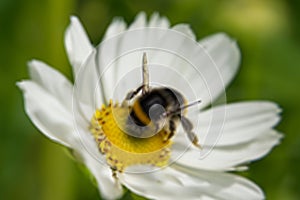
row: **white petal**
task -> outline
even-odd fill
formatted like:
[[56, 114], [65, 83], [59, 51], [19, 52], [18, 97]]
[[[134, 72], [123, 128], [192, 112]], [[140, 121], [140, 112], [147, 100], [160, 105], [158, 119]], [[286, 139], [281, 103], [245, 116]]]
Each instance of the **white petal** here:
[[42, 62], [37, 60], [34, 60], [28, 63], [30, 76], [32, 80], [43, 88], [49, 93], [53, 95], [54, 97], [58, 99], [67, 110], [71, 111], [72, 107], [72, 93], [73, 87], [70, 81], [59, 72]]
[[90, 121], [96, 109], [100, 107], [104, 103], [102, 91], [102, 87], [100, 83], [99, 73], [98, 71], [98, 67], [95, 61], [96, 52], [92, 50], [92, 52], [83, 64], [78, 72], [77, 78], [74, 85], [74, 106], [75, 110], [80, 112], [75, 114], [84, 116], [86, 121]]
[[[273, 130], [267, 130], [269, 131], [262, 132], [261, 135], [250, 141], [243, 143], [239, 143], [226, 146], [217, 146], [213, 147], [209, 146], [204, 146], [202, 152], [201, 151], [190, 148], [184, 153], [182, 151], [184, 149], [183, 146], [178, 143], [174, 145], [173, 150], [175, 155], [177, 155], [180, 153], [176, 151], [181, 151], [182, 154], [180, 158], [176, 157], [174, 161], [179, 164], [200, 169], [215, 170], [225, 171], [228, 170], [234, 170], [235, 166], [259, 159], [268, 154], [273, 147], [278, 144], [282, 136]], [[186, 147], [186, 144], [183, 145]]]
[[[146, 16], [143, 12], [138, 15], [133, 23], [128, 30], [109, 40], [106, 40], [98, 49], [97, 61], [100, 67], [100, 73], [103, 87], [107, 98], [122, 100], [119, 96], [124, 97], [128, 91], [136, 88], [142, 84], [141, 79], [141, 73], [137, 71], [141, 69], [141, 63], [143, 51], [147, 53], [150, 76], [150, 81], [152, 85], [162, 85], [174, 88], [182, 92], [188, 101], [203, 100], [198, 108], [203, 108], [209, 105], [221, 94], [225, 92], [225, 88], [236, 72], [240, 61], [240, 53], [236, 43], [225, 34], [219, 34], [209, 37], [198, 43], [194, 40], [195, 37], [187, 25], [181, 24], [173, 27], [173, 29], [166, 29], [168, 24], [164, 18], [160, 18], [158, 14], [154, 13], [151, 18], [149, 24], [146, 23]], [[153, 28], [146, 28], [151, 25]]]
[[[41, 132], [50, 139], [74, 150], [75, 155], [87, 166], [96, 179], [102, 196], [105, 198], [114, 199], [119, 198], [122, 194], [122, 188], [114, 179], [108, 166], [100, 163], [100, 160], [104, 160], [102, 155], [98, 151], [96, 144], [88, 130], [88, 123], [79, 122], [82, 116], [74, 109], [69, 105], [72, 105], [72, 87], [69, 81], [59, 73], [45, 64], [38, 61], [33, 61], [29, 63], [32, 81], [24, 81], [17, 83], [18, 87], [23, 91], [25, 103], [25, 108], [26, 112], [32, 121]], [[75, 118], [75, 125], [74, 127], [73, 120]], [[99, 161], [94, 159], [95, 156]]]
[[[38, 129], [49, 138], [52, 140], [68, 147], [73, 147], [75, 143], [75, 138], [73, 126], [72, 121], [72, 113], [52, 94], [44, 88], [32, 81], [23, 81], [17, 83], [18, 87], [22, 90], [24, 96], [25, 106], [25, 110], [27, 114]], [[64, 91], [64, 88], [62, 84], [61, 90]], [[53, 84], [59, 83], [54, 80]], [[66, 94], [69, 92], [66, 89]]]
[[196, 40], [196, 37], [194, 33], [191, 29], [189, 24], [178, 24], [172, 27], [172, 29], [176, 31], [180, 32], [191, 38], [192, 40]]
[[[141, 62], [143, 50], [147, 52], [151, 82], [174, 88], [182, 92], [188, 101], [194, 101], [201, 98], [202, 102], [198, 108], [205, 107], [213, 102], [221, 93], [225, 91], [225, 86], [233, 76], [237, 68], [240, 55], [237, 46], [227, 36], [221, 35], [215, 37], [219, 39], [215, 48], [209, 48], [207, 51], [189, 37], [174, 32], [161, 29], [144, 29], [139, 32], [132, 32], [124, 34], [118, 47], [120, 57], [115, 65], [110, 65], [111, 69], [116, 68], [116, 78], [114, 83], [111, 83], [109, 88], [115, 89], [118, 81], [127, 76], [135, 69], [141, 70]], [[121, 85], [130, 85], [131, 87], [123, 88], [123, 91], [136, 88], [141, 84], [140, 78], [142, 74], [135, 74], [129, 77], [128, 83]], [[105, 93], [110, 97], [114, 96], [112, 93]], [[222, 49], [224, 53], [214, 50], [216, 49]], [[151, 49], [142, 50], [147, 47], [151, 47]]]
[[[91, 135], [86, 135], [86, 137], [79, 137], [78, 133], [81, 127], [77, 127], [76, 130], [72, 123], [72, 114], [62, 105], [60, 101], [53, 96], [45, 89], [41, 87], [36, 83], [32, 81], [22, 81], [17, 84], [24, 94], [26, 112], [33, 122], [46, 136], [52, 140], [75, 150], [75, 154], [80, 156], [81, 160], [89, 169], [96, 179], [102, 196], [107, 199], [114, 199], [119, 198], [122, 194], [122, 188], [114, 179], [108, 166], [102, 164], [92, 156], [102, 157], [96, 148], [95, 142], [90, 141]], [[86, 126], [84, 131], [86, 134], [90, 134], [87, 130]], [[82, 146], [82, 144], [91, 144], [88, 146]], [[89, 143], [87, 142], [93, 142], [93, 144]], [[58, 83], [57, 81], [52, 84]]]
[[[111, 98], [115, 99], [113, 93], [116, 86], [117, 82], [127, 74], [132, 68], [141, 65], [141, 57], [139, 53], [139, 55], [124, 59], [124, 54], [126, 54], [132, 49], [129, 47], [145, 47], [153, 38], [157, 39], [160, 37], [157, 35], [153, 35], [154, 31], [148, 38], [147, 33], [143, 34], [136, 35], [132, 34], [127, 34], [119, 35], [119, 37], [109, 38], [111, 40], [105, 41], [99, 47], [99, 53], [97, 57], [99, 62], [102, 83], [104, 86], [105, 92], [107, 99]], [[134, 21], [128, 29], [129, 31], [136, 30], [141, 30], [146, 27], [154, 27], [165, 28], [169, 27], [169, 23], [167, 19], [163, 17], [161, 17], [156, 13], [153, 14], [151, 18], [149, 23], [146, 23], [146, 16], [144, 12], [140, 12], [136, 17]], [[121, 24], [122, 29], [125, 27]], [[134, 80], [138, 80], [136, 76]], [[127, 88], [124, 92], [128, 92]], [[122, 98], [117, 100], [123, 100]], [[134, 89], [135, 87], [129, 88]]]
[[[223, 84], [224, 83], [223, 87], [226, 87], [230, 82], [236, 73], [238, 69], [240, 63], [241, 55], [237, 43], [225, 34], [223, 33], [218, 33], [203, 39], [198, 43], [203, 46], [214, 63], [217, 71], [211, 70], [208, 69], [209, 65], [206, 65], [205, 69], [199, 69], [207, 73], [203, 73], [206, 79], [206, 84], [210, 86], [211, 92], [209, 93], [205, 92], [205, 85], [202, 89], [199, 86], [198, 90], [204, 91], [201, 95], [202, 102], [202, 106], [210, 105], [204, 99], [211, 99], [212, 102], [223, 93], [225, 88], [219, 87], [222, 86], [215, 83], [215, 78], [221, 76], [222, 80]], [[194, 85], [196, 85], [197, 81], [196, 79], [190, 82], [195, 82]], [[205, 63], [202, 64], [205, 65]]]
[[275, 104], [271, 102], [263, 101], [249, 101], [245, 102], [241, 102], [218, 106], [203, 112], [200, 112], [198, 120], [199, 122], [195, 132], [200, 133], [202, 138], [208, 138], [212, 136], [220, 137], [218, 141], [216, 141], [216, 145], [219, 146], [235, 144], [246, 142], [260, 136], [264, 132], [272, 128], [279, 122], [280, 118], [278, 115], [280, 111], [279, 107]]
[[122, 32], [125, 31], [126, 27], [126, 24], [122, 18], [114, 18], [113, 22], [108, 26], [110, 27], [108, 27], [103, 40], [113, 37]]
[[90, 154], [87, 151], [83, 150], [82, 152], [82, 156], [84, 164], [86, 165], [95, 178], [97, 182], [101, 196], [105, 199], [117, 199], [121, 197], [123, 193], [123, 190], [119, 182], [112, 176], [112, 172], [111, 170], [106, 164], [102, 163], [96, 159]]
[[134, 192], [151, 199], [228, 199], [263, 199], [263, 193], [255, 184], [241, 177], [218, 172], [210, 172], [202, 170], [193, 170], [178, 166], [174, 166], [174, 169], [169, 167], [161, 170], [149, 171], [148, 173], [124, 174], [120, 175], [124, 185]]
[[129, 26], [129, 30], [131, 30], [145, 27], [146, 25], [146, 16], [145, 12], [140, 12], [135, 18], [134, 22]]
[[[176, 70], [180, 73], [182, 77], [181, 79], [188, 83], [191, 87], [184, 89], [180, 89], [190, 102], [201, 98], [201, 103], [198, 108], [203, 108], [209, 105], [224, 92], [226, 87], [237, 71], [240, 60], [240, 53], [238, 47], [235, 42], [230, 39], [226, 34], [217, 34], [201, 41], [196, 46], [193, 42], [191, 34], [186, 33], [186, 38], [183, 37], [181, 40], [173, 38], [169, 35], [162, 39], [162, 41], [160, 45], [162, 49], [167, 49], [168, 43], [172, 45], [173, 50], [177, 55], [175, 58], [171, 56], [167, 56], [161, 53], [158, 58], [154, 58], [154, 61], [170, 67], [170, 70]], [[181, 88], [181, 83], [177, 84], [176, 85], [177, 79], [173, 78], [173, 84], [177, 89]], [[167, 79], [168, 77], [163, 73], [159, 75], [161, 79]], [[194, 100], [188, 93], [192, 91], [193, 91]], [[180, 30], [180, 27], [176, 28]], [[185, 32], [189, 32], [186, 29]]]
[[[122, 38], [118, 36], [120, 34], [126, 30], [126, 24], [122, 18], [115, 18], [111, 24], [109, 26], [105, 34], [104, 40], [102, 42], [98, 47], [98, 52], [97, 56], [99, 71], [99, 82], [101, 79], [101, 83], [103, 90], [104, 88], [105, 95], [102, 95], [107, 97], [104, 101], [108, 102], [110, 98], [112, 98], [113, 97], [107, 95], [112, 88], [113, 88], [116, 81], [117, 67], [111, 67], [107, 66], [112, 61], [110, 60], [106, 63], [107, 57], [115, 59], [119, 56], [119, 46]], [[109, 73], [105, 73], [105, 77], [103, 74], [105, 70], [103, 70], [107, 68], [109, 67], [110, 72]], [[109, 42], [111, 41], [116, 41], [113, 43]], [[107, 45], [105, 44], [110, 43]]]
[[218, 33], [220, 34], [215, 34], [206, 38], [205, 38], [199, 42], [200, 44], [204, 46], [218, 67], [226, 85], [229, 83], [236, 73], [239, 65], [240, 64], [241, 56], [237, 43], [233, 40], [223, 33]]
[[[150, 81], [153, 83], [158, 83], [162, 85], [172, 86], [178, 89], [184, 89], [191, 93], [192, 91], [185, 88], [190, 86], [187, 79], [182, 79], [181, 74], [181, 65], [178, 70], [178, 65], [172, 65], [176, 59], [169, 59], [169, 57], [176, 58], [176, 55], [167, 51], [171, 49], [175, 52], [181, 48], [181, 45], [185, 44], [189, 38], [177, 32], [169, 30], [151, 28], [151, 29], [144, 28], [126, 32], [116, 37], [101, 44], [99, 49], [97, 58], [100, 66], [102, 83], [104, 85], [106, 97], [116, 99], [114, 95], [119, 94], [124, 97], [127, 91], [137, 88], [141, 83], [141, 69], [143, 52], [147, 52], [150, 75]], [[190, 53], [191, 49], [196, 48], [202, 48], [194, 42], [194, 47], [189, 46], [184, 50], [187, 50], [186, 54]], [[168, 33], [172, 33], [172, 37], [168, 37]], [[174, 75], [180, 79], [175, 81]], [[206, 52], [202, 51], [203, 55]], [[180, 83], [185, 82], [185, 85]], [[120, 86], [119, 90], [117, 90], [119, 85]], [[177, 40], [176, 36], [180, 38]], [[175, 39], [177, 42], [173, 43]]]
[[170, 24], [170, 23], [166, 17], [160, 17], [158, 13], [156, 11], [155, 14], [154, 12], [150, 18], [148, 25], [148, 27], [164, 28], [168, 28]]
[[89, 40], [89, 39], [85, 31], [78, 18], [73, 16], [70, 18], [71, 22], [65, 33], [65, 46], [69, 59], [70, 62], [73, 68], [73, 73], [75, 78], [81, 65], [85, 60], [91, 52], [93, 49], [93, 47]]
[[[193, 40], [193, 34], [185, 26], [181, 24], [173, 27], [173, 30], [180, 31], [185, 34], [181, 37], [175, 34], [169, 32], [159, 37], [156, 35], [147, 33], [149, 43], [147, 43], [163, 51], [156, 51], [152, 56], [149, 52], [149, 65], [157, 64], [163, 66], [168, 66], [171, 74], [173, 70], [181, 76], [180, 79], [172, 76], [165, 72], [155, 73], [150, 74], [151, 79], [155, 78], [156, 82], [176, 88], [184, 94], [188, 101], [194, 101], [201, 98], [201, 103], [198, 108], [203, 108], [209, 105], [224, 92], [226, 87], [237, 71], [240, 60], [240, 52], [236, 43], [225, 34], [217, 34], [209, 37], [197, 43]], [[171, 54], [165, 51], [173, 52]], [[153, 41], [159, 41], [156, 43]]]
[[[129, 27], [129, 31], [103, 42], [99, 47], [97, 56], [100, 68], [100, 74], [106, 97], [116, 99], [114, 94], [121, 94], [122, 98], [116, 98], [121, 101], [127, 91], [137, 88], [141, 84], [142, 84], [140, 80], [141, 74], [134, 74], [127, 77], [133, 70], [139, 68], [135, 72], [141, 69], [142, 57], [143, 51], [147, 52], [150, 68], [153, 68], [151, 64], [160, 65], [164, 65], [171, 68], [174, 60], [175, 59], [169, 59], [170, 55], [166, 55], [166, 53], [160, 51], [165, 49], [176, 51], [192, 37], [191, 30], [185, 25], [180, 25], [174, 28], [173, 35], [177, 35], [181, 39], [176, 41], [176, 38], [170, 39], [166, 34], [169, 23], [167, 19], [163, 17], [160, 17], [156, 12], [152, 15], [148, 24], [146, 22], [146, 18], [145, 13], [141, 12], [136, 18], [132, 25]], [[179, 87], [184, 88], [188, 83], [182, 85], [180, 81], [174, 82], [173, 76], [163, 77], [163, 80], [158, 78], [167, 73], [160, 71], [159, 73], [154, 72], [150, 74], [151, 80], [153, 82], [157, 82], [165, 85], [165, 83], [172, 83]], [[180, 76], [181, 72], [177, 69], [172, 73]], [[185, 49], [189, 52], [194, 50], [189, 46]], [[116, 92], [118, 84], [123, 88]], [[157, 49], [153, 51], [144, 49], [143, 48], [148, 48]], [[193, 41], [196, 47], [200, 48], [195, 41]], [[120, 82], [122, 79], [128, 79], [124, 82]], [[170, 56], [174, 58], [174, 53]], [[158, 28], [160, 29], [154, 29], [154, 27]]]
[[[144, 168], [148, 167], [149, 172], [141, 173], [123, 173], [118, 176], [122, 182], [127, 188], [133, 192], [150, 199], [162, 199], [166, 200], [171, 199], [201, 199], [205, 194], [201, 192], [201, 187], [205, 187], [205, 183], [199, 181], [197, 186], [190, 186], [189, 182], [192, 182], [191, 177], [177, 171], [169, 168], [159, 169], [155, 169], [149, 166], [143, 166]], [[135, 166], [131, 167], [130, 171], [135, 171]], [[138, 172], [141, 169], [137, 169]]]
[[77, 145], [74, 154], [76, 158], [85, 164], [85, 165], [93, 175], [97, 183], [100, 193], [104, 199], [116, 199], [122, 196], [123, 191], [121, 186], [119, 182], [114, 178], [110, 167], [106, 164], [106, 160], [105, 155], [101, 154], [98, 148], [98, 146], [88, 128], [90, 123], [81, 122], [81, 117], [83, 116], [75, 114], [75, 118], [76, 122], [75, 127], [76, 133], [80, 140]]
[[[201, 99], [200, 109], [209, 105], [213, 102], [224, 92], [226, 87], [237, 71], [240, 60], [240, 52], [236, 43], [225, 34], [216, 34], [202, 40], [196, 45], [192, 42], [195, 37], [192, 32], [188, 30], [188, 28], [181, 24], [173, 27], [174, 30], [178, 31], [178, 30], [185, 34], [190, 40], [186, 39], [178, 40], [168, 36], [164, 38], [162, 46], [168, 42], [174, 44], [173, 46], [177, 55], [177, 58], [168, 57], [164, 55], [160, 56], [158, 60], [164, 65], [170, 66], [174, 69], [178, 69], [181, 74], [182, 78], [186, 80], [190, 84], [190, 88], [186, 88], [185, 90], [181, 90], [186, 96], [192, 90], [194, 94], [194, 99], [186, 98], [190, 101], [194, 101], [197, 99]], [[180, 87], [177, 84], [176, 87]]]
[[175, 164], [171, 167], [181, 172], [185, 173], [194, 178], [195, 184], [199, 181], [208, 183], [208, 187], [205, 190], [212, 198], [217, 199], [225, 199], [223, 200], [232, 199], [238, 199], [236, 200], [245, 199], [264, 199], [264, 194], [262, 190], [254, 183], [242, 177], [236, 175], [220, 172], [200, 170], [195, 169], [191, 168], [187, 168], [183, 166]]

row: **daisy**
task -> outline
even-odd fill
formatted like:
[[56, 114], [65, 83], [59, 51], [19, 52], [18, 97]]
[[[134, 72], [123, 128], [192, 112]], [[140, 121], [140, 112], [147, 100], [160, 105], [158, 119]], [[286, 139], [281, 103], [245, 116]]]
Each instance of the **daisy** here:
[[[29, 63], [30, 80], [26, 80], [16, 83], [24, 94], [25, 111], [36, 127], [50, 139], [71, 149], [77, 159], [84, 163], [96, 179], [101, 196], [106, 199], [116, 199], [122, 196], [124, 186], [133, 192], [150, 199], [265, 199], [262, 190], [254, 183], [242, 177], [228, 172], [247, 169], [246, 164], [263, 157], [280, 141], [282, 135], [272, 128], [280, 121], [279, 115], [280, 110], [276, 104], [266, 101], [251, 101], [218, 105], [212, 103], [218, 99], [225, 103], [224, 89], [235, 75], [240, 61], [240, 52], [236, 42], [223, 33], [215, 34], [197, 42], [194, 34], [187, 24], [179, 24], [171, 27], [167, 18], [161, 17], [156, 13], [151, 16], [148, 23], [144, 12], [139, 14], [129, 27], [121, 18], [116, 18], [107, 29], [102, 43], [97, 48], [91, 44], [83, 27], [76, 17], [71, 17], [71, 23], [65, 34], [65, 46], [73, 71], [75, 81], [74, 85], [59, 72], [41, 61], [34, 60]], [[141, 74], [142, 56], [146, 51], [150, 80], [150, 87], [171, 87], [181, 92], [188, 103], [200, 99], [201, 103], [190, 108], [187, 115], [193, 125], [193, 131], [199, 139], [201, 150], [192, 143], [180, 126], [173, 137], [165, 137], [166, 129], [159, 130], [157, 134], [144, 138], [139, 138], [128, 135], [122, 128], [122, 123], [132, 102], [123, 101], [127, 94], [141, 85]]]

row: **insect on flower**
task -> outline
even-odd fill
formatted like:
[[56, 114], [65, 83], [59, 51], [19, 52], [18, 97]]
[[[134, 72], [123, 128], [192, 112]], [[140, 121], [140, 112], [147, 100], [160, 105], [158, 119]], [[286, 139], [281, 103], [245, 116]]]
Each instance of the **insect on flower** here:
[[[232, 103], [214, 106], [213, 103], [225, 92], [225, 88], [236, 74], [241, 58], [240, 50], [235, 40], [223, 33], [214, 34], [199, 41], [187, 23], [171, 26], [169, 20], [154, 13], [148, 21], [145, 13], [141, 11], [129, 27], [121, 18], [115, 19], [107, 29], [102, 43], [97, 48], [92, 45], [82, 25], [77, 17], [71, 17], [71, 23], [66, 32], [65, 39], [66, 50], [74, 73], [74, 84], [59, 72], [43, 62], [35, 60], [29, 62], [30, 79], [21, 81], [17, 83], [23, 94], [26, 113], [37, 128], [50, 139], [72, 150], [77, 159], [84, 164], [96, 179], [101, 196], [105, 199], [119, 199], [123, 194], [123, 186], [135, 193], [150, 199], [265, 199], [263, 191], [252, 181], [227, 171], [245, 170], [248, 163], [263, 157], [275, 146], [279, 144], [282, 137], [273, 127], [280, 121], [280, 109], [277, 104], [267, 101], [253, 101]], [[198, 109], [193, 113], [192, 108], [196, 104]], [[207, 156], [198, 158], [203, 151]], [[142, 82], [139, 78], [142, 65]], [[201, 150], [199, 150], [200, 145], [197, 135], [201, 142]]]
[[181, 123], [190, 140], [195, 146], [200, 147], [197, 136], [192, 132], [193, 126], [189, 119], [185, 115], [188, 107], [202, 102], [200, 100], [190, 104], [186, 104], [186, 100], [182, 94], [173, 88], [165, 87], [161, 87], [151, 88], [149, 85], [149, 76], [146, 53], [143, 53], [143, 84], [135, 90], [131, 91], [127, 94], [123, 104], [127, 105], [129, 101], [135, 97], [133, 105], [129, 106], [130, 110], [125, 129], [129, 134], [140, 138], [148, 137], [152, 136], [162, 129], [164, 129], [165, 137], [165, 141], [169, 140], [175, 133], [179, 122]]
[[[196, 148], [201, 148], [196, 135], [193, 131], [193, 123], [185, 116], [187, 112], [187, 108], [202, 102], [199, 100], [188, 104], [184, 96], [178, 91], [172, 88], [163, 86], [159, 87], [151, 87], [149, 84], [149, 73], [147, 61], [147, 54], [143, 52], [142, 72], [143, 82], [141, 86], [127, 93], [121, 105], [115, 104], [111, 110], [111, 115], [104, 105], [100, 115], [97, 111], [92, 121], [91, 130], [99, 144], [100, 152], [107, 156], [107, 161], [113, 171], [114, 176], [116, 177], [115, 171], [122, 171], [127, 167], [131, 165], [142, 164], [150, 164], [160, 166], [160, 162], [153, 161], [153, 154], [164, 163], [168, 162], [169, 156], [168, 146], [177, 129], [180, 122], [189, 139]], [[159, 142], [163, 146], [157, 146], [163, 149], [156, 148], [148, 152], [143, 152], [146, 149], [142, 146], [139, 148], [142, 152], [129, 152], [121, 146], [116, 145], [111, 138], [107, 138], [107, 134], [116, 135], [120, 133], [128, 139], [133, 140], [137, 144], [156, 137], [160, 138]], [[111, 126], [116, 126], [115, 130], [105, 130], [107, 121]], [[126, 155], [120, 156], [114, 151], [112, 146], [116, 146], [119, 151]], [[134, 160], [131, 164], [126, 161], [130, 156]], [[120, 110], [123, 110], [122, 115], [118, 114]], [[107, 107], [112, 107], [112, 102]]]

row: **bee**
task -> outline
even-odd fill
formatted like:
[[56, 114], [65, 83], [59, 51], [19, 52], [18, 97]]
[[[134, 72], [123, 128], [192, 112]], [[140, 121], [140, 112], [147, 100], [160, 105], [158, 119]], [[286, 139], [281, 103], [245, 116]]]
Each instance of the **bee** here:
[[128, 102], [134, 99], [133, 104], [129, 108], [129, 113], [126, 125], [127, 133], [135, 137], [144, 138], [149, 137], [157, 133], [162, 129], [168, 133], [164, 140], [166, 141], [173, 137], [177, 130], [179, 124], [181, 124], [189, 139], [195, 146], [201, 148], [198, 142], [198, 138], [193, 131], [193, 125], [190, 120], [186, 116], [187, 108], [193, 105], [195, 105], [201, 102], [200, 100], [189, 104], [181, 93], [175, 89], [167, 87], [158, 87], [150, 88], [149, 83], [149, 76], [146, 53], [143, 53], [143, 60], [142, 68], [143, 74], [143, 84], [136, 89], [127, 93], [123, 103], [129, 104]]

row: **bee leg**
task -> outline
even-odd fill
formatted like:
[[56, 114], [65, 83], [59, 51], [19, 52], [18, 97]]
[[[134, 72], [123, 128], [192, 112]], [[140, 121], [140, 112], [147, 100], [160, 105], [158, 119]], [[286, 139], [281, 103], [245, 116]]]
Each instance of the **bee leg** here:
[[170, 139], [174, 136], [177, 126], [177, 120], [176, 122], [177, 118], [176, 117], [172, 117], [169, 122], [169, 128], [168, 126], [169, 131], [167, 135], [166, 136], [165, 141], [169, 140]]
[[193, 125], [189, 119], [183, 116], [181, 116], [181, 123], [185, 132], [186, 132], [189, 139], [193, 144], [194, 145], [199, 148], [202, 149], [202, 148], [198, 142], [198, 139], [196, 135], [192, 130], [193, 130]]

